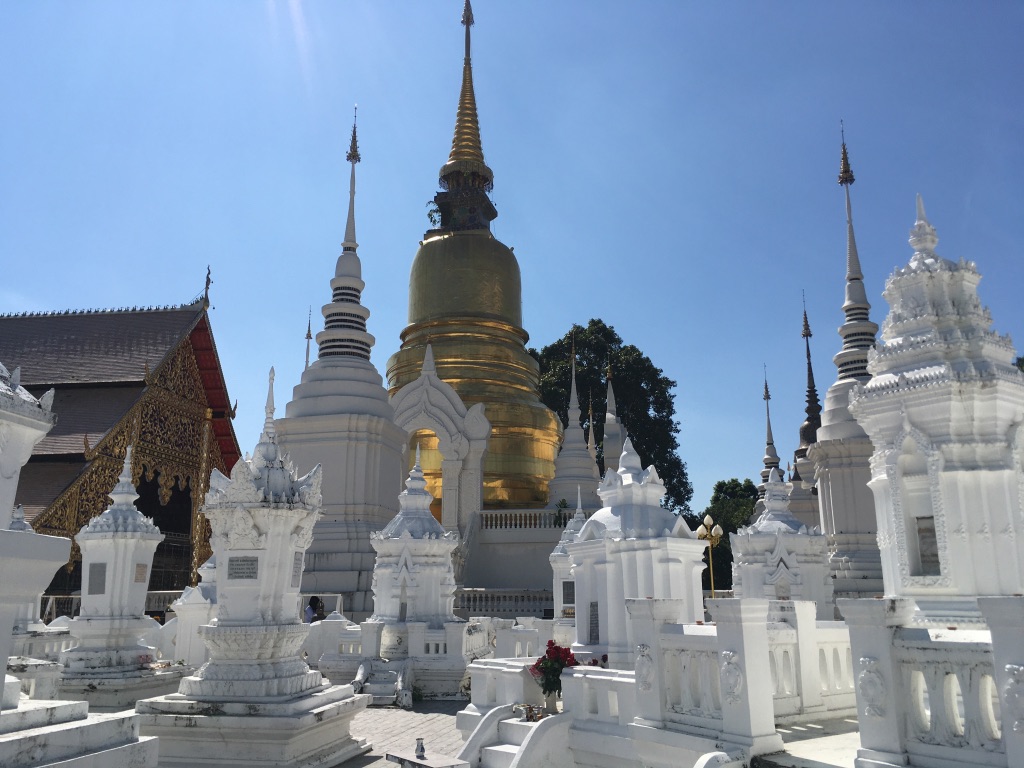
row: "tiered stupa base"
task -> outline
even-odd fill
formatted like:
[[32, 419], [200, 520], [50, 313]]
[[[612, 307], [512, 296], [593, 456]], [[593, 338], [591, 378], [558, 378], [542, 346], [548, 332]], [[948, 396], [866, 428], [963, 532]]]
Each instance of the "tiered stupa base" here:
[[144, 733], [161, 737], [160, 766], [280, 766], [287, 768], [336, 765], [371, 748], [365, 740], [352, 738], [349, 729], [352, 718], [369, 704], [371, 696], [355, 695], [351, 685], [331, 685], [318, 671], [311, 671], [298, 654], [309, 628], [303, 624], [285, 625], [203, 625], [199, 632], [214, 658], [195, 675], [183, 679], [178, 693], [142, 701], [136, 705]]
[[254, 702], [200, 702], [177, 694], [137, 702], [136, 708], [144, 734], [160, 737], [160, 767], [217, 768], [228, 766], [245, 766], [249, 768], [301, 768], [316, 766], [334, 766], [371, 749], [366, 740], [350, 736], [352, 718], [368, 705], [371, 696], [355, 695], [351, 685], [333, 686], [325, 682], [320, 688], [290, 701], [266, 703]]
[[140, 737], [138, 716], [131, 714], [88, 714], [88, 703], [82, 701], [74, 702], [22, 700], [17, 708], [0, 712], [0, 764], [6, 768], [37, 768], [45, 766], [59, 766], [63, 768], [153, 768], [157, 766], [158, 740], [150, 736]]
[[182, 678], [193, 671], [190, 666], [154, 661], [154, 649], [140, 645], [128, 646], [126, 637], [121, 639], [126, 643], [121, 647], [102, 647], [102, 641], [90, 634], [82, 638], [82, 646], [61, 653], [62, 672], [58, 697], [70, 701], [85, 700], [94, 711], [115, 711], [130, 708], [140, 699], [163, 695], [177, 691]]

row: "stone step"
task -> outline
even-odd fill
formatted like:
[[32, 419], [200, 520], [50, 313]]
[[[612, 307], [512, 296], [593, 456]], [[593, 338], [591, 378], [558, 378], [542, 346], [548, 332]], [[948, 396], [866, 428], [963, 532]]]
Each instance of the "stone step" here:
[[372, 700], [372, 706], [386, 706], [394, 704], [398, 697], [393, 693], [390, 695], [373, 695]]
[[482, 768], [508, 768], [512, 763], [518, 751], [518, 746], [509, 744], [496, 744], [484, 748], [481, 753], [481, 764]]
[[0, 764], [6, 768], [27, 768], [65, 762], [93, 753], [112, 750], [138, 742], [139, 737], [137, 716], [132, 714], [91, 715], [86, 719], [33, 728], [0, 736]]
[[374, 683], [366, 683], [363, 687], [363, 692], [378, 695], [384, 695], [389, 694], [394, 695], [396, 692], [396, 685], [393, 683], [388, 684]]
[[533, 722], [528, 722], [517, 719], [506, 719], [498, 723], [498, 739], [505, 744], [514, 745], [521, 745], [537, 723]]
[[44, 726], [84, 720], [88, 713], [88, 705], [85, 701], [74, 702], [35, 700], [21, 701], [17, 709], [0, 711], [0, 734], [24, 731]]

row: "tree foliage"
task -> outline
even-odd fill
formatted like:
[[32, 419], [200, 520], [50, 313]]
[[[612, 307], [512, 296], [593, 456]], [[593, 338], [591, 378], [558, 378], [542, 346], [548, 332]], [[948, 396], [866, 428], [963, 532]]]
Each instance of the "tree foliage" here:
[[[728, 534], [737, 532], [739, 527], [747, 525], [753, 513], [758, 496], [758, 489], [750, 479], [740, 480], [736, 478], [719, 481], [715, 484], [710, 502], [700, 516], [687, 515], [687, 521], [694, 530], [703, 520], [705, 516], [710, 515], [714, 522], [722, 527], [725, 534], [713, 551], [714, 582], [716, 590], [730, 589], [732, 585], [732, 573], [731, 569], [733, 558]], [[710, 578], [707, 569], [703, 575], [704, 589], [710, 588]]]
[[616, 411], [644, 466], [654, 464], [666, 486], [665, 507], [688, 513], [692, 492], [685, 464], [677, 454], [679, 425], [674, 419], [675, 411], [673, 389], [676, 385], [636, 346], [626, 345], [612, 327], [597, 319], [591, 319], [586, 327], [575, 325], [566, 335], [539, 351], [531, 349], [541, 368], [541, 399], [566, 423], [570, 386], [571, 356], [574, 345], [577, 370], [577, 384], [584, 429], [590, 429], [590, 406], [592, 402], [599, 466], [603, 475], [604, 463], [602, 446], [606, 408], [606, 373], [609, 363], [612, 369]]

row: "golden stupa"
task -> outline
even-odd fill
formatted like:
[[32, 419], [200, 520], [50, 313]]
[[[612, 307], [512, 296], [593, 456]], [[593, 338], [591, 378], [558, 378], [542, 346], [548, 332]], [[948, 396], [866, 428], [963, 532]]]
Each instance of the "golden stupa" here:
[[[498, 214], [488, 196], [493, 184], [493, 173], [484, 161], [473, 86], [470, 49], [471, 6], [466, 0], [462, 21], [465, 26], [465, 59], [455, 132], [449, 160], [441, 169], [439, 182], [442, 189], [434, 198], [440, 225], [427, 231], [414, 259], [410, 276], [409, 323], [401, 334], [402, 346], [387, 363], [387, 377], [391, 395], [420, 375], [427, 345], [431, 345], [438, 375], [455, 389], [467, 407], [483, 402], [492, 428], [484, 464], [483, 507], [545, 507], [562, 430], [559, 418], [539, 400], [539, 365], [524, 347], [529, 338], [522, 326], [520, 269], [513, 252], [490, 233], [490, 223]], [[417, 431], [410, 440], [422, 448], [421, 464], [437, 504], [441, 497], [441, 458], [434, 435]]]

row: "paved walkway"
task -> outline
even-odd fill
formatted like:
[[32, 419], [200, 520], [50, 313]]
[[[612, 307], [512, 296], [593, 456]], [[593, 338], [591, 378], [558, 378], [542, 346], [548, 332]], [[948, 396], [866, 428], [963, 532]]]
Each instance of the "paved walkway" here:
[[455, 714], [467, 705], [467, 701], [417, 702], [411, 712], [395, 707], [382, 707], [368, 708], [354, 718], [351, 725], [351, 733], [369, 740], [374, 748], [369, 753], [345, 763], [343, 768], [382, 768], [395, 765], [386, 761], [385, 754], [390, 751], [414, 752], [417, 737], [423, 738], [428, 756], [435, 753], [454, 757], [462, 747], [462, 738], [455, 726]]
[[[370, 708], [357, 715], [352, 722], [351, 733], [369, 739], [373, 746], [372, 751], [345, 764], [345, 768], [384, 768], [390, 765], [384, 757], [388, 751], [414, 751], [416, 737], [423, 737], [428, 755], [435, 753], [454, 757], [462, 747], [462, 739], [455, 726], [455, 714], [467, 705], [465, 701], [447, 702], [419, 702], [411, 712], [396, 707]], [[780, 768], [852, 768], [859, 742], [856, 718], [846, 718], [810, 724], [783, 726], [778, 729], [783, 738], [788, 753], [762, 757], [762, 765]]]

